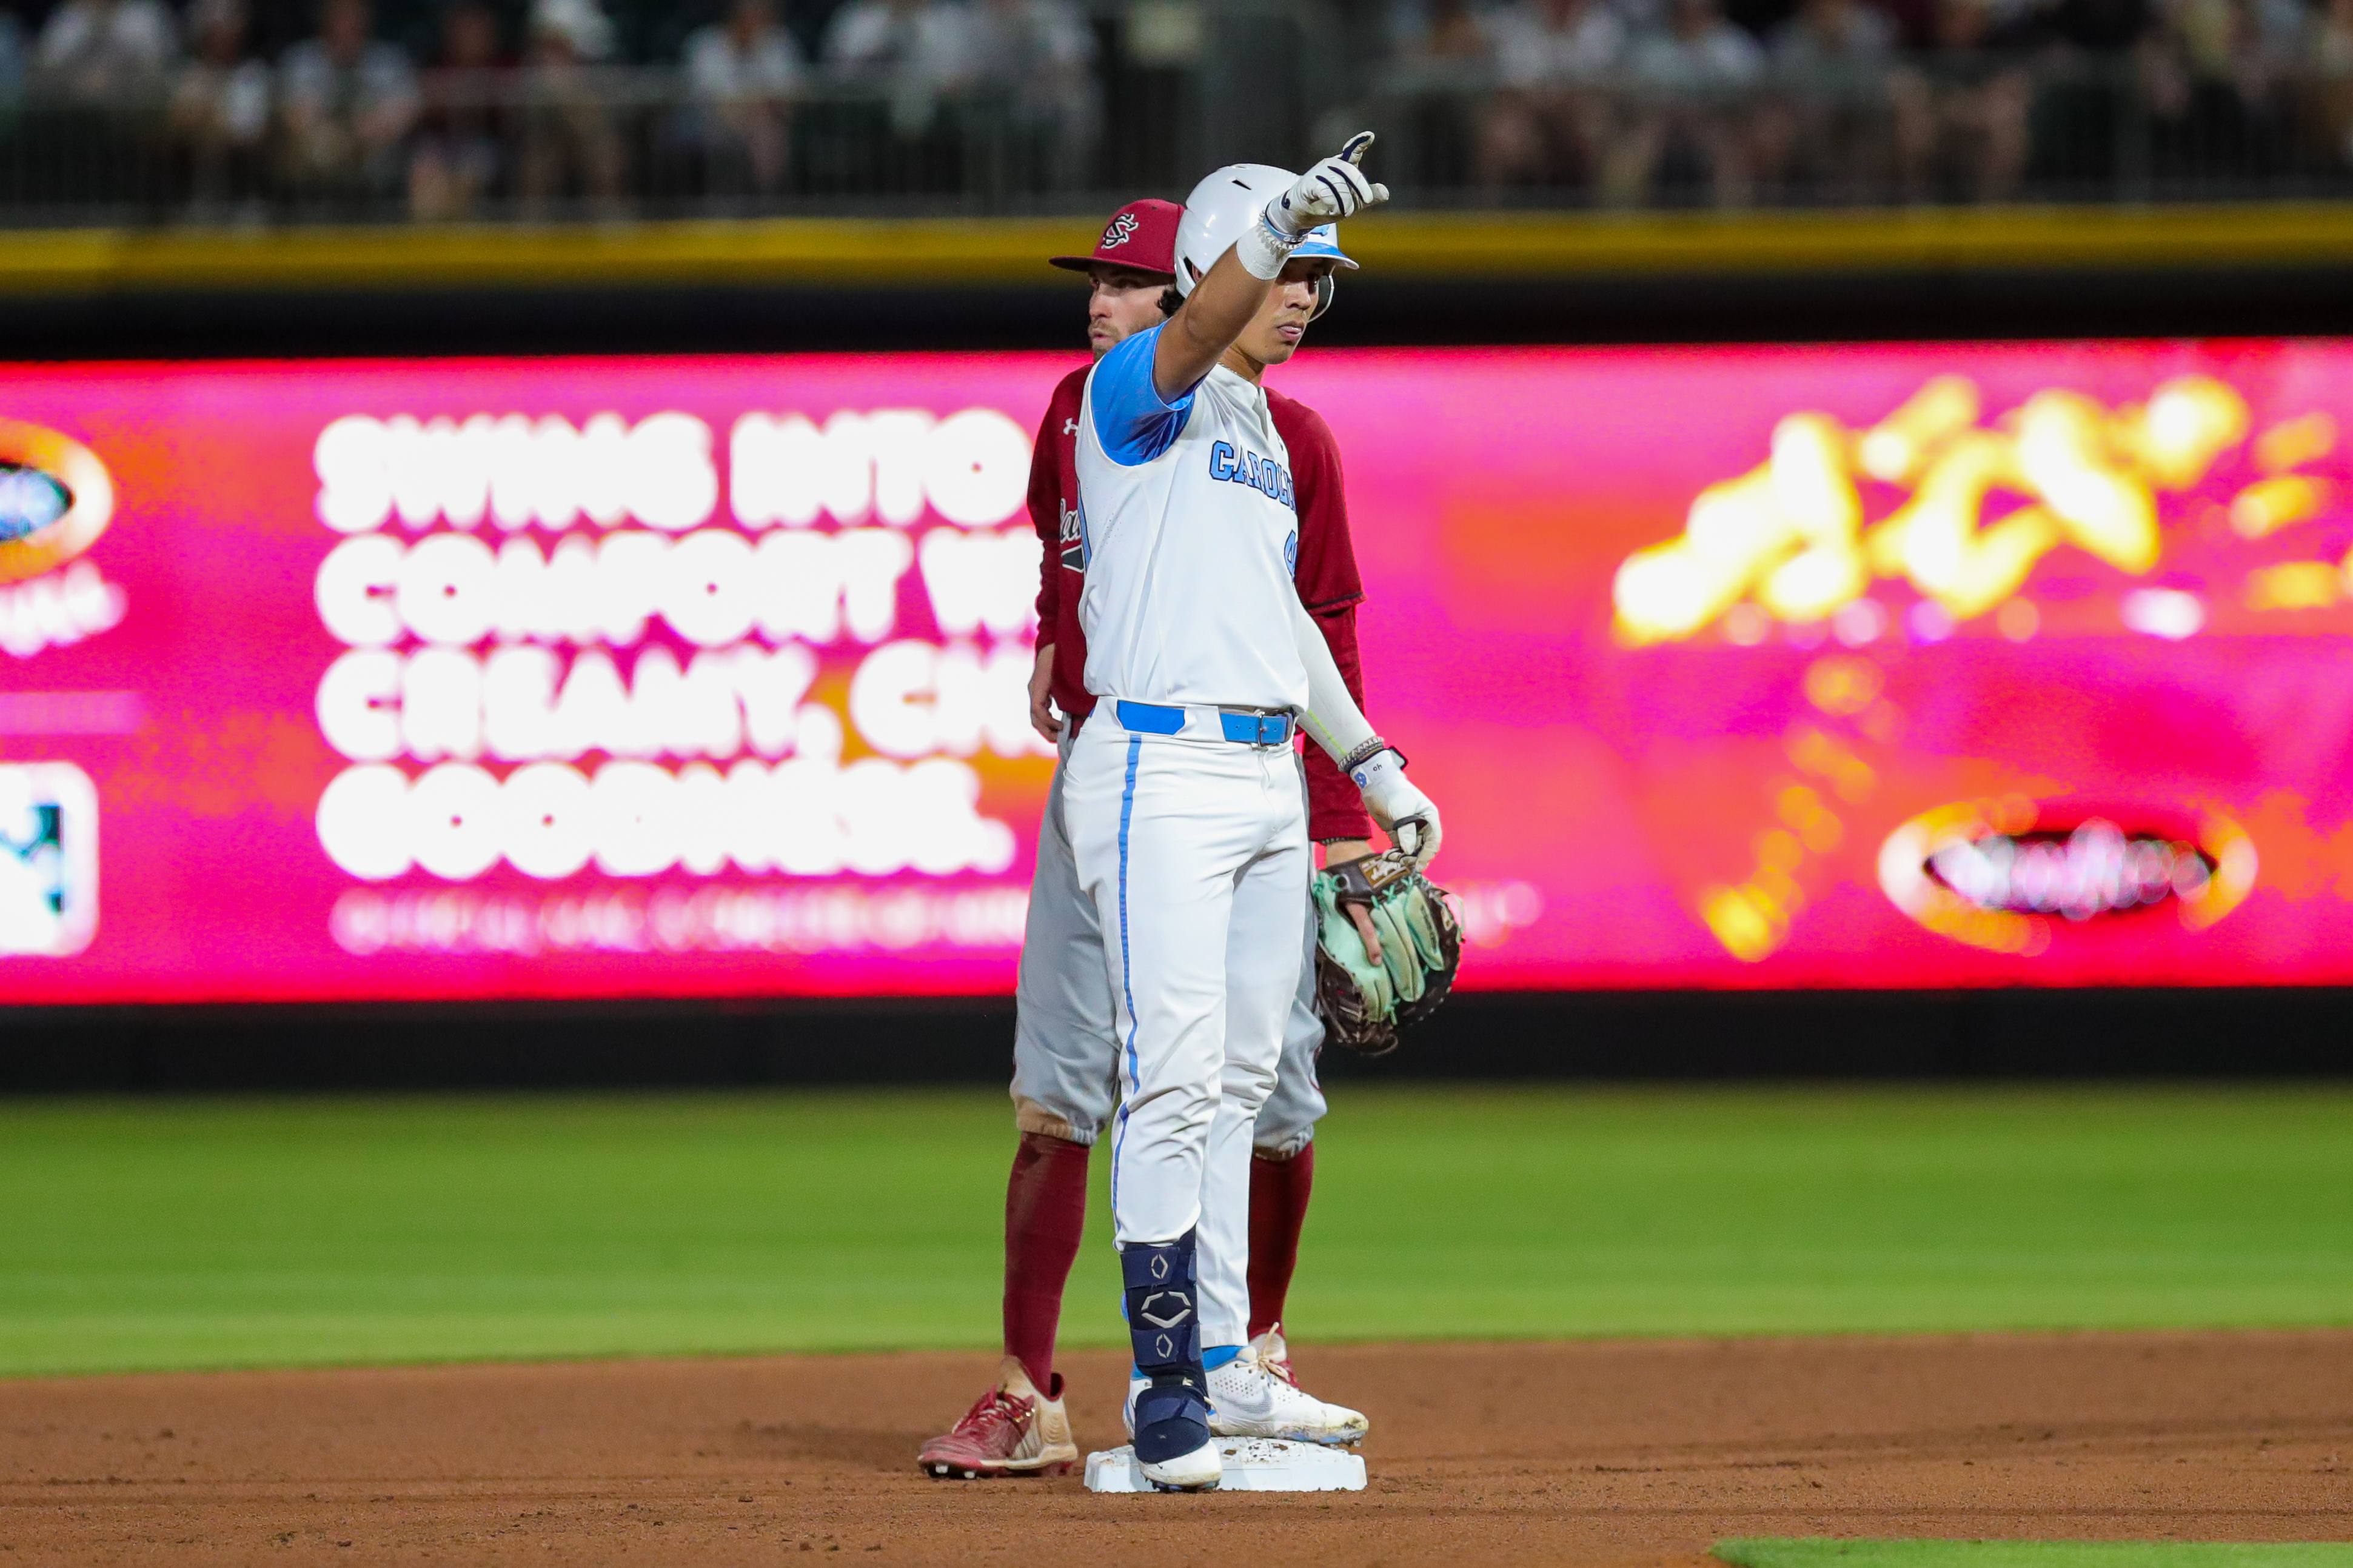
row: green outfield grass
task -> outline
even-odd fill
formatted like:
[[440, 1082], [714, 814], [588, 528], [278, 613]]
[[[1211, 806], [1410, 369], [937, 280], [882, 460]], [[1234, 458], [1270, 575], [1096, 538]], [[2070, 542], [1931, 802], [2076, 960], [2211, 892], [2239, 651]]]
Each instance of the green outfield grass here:
[[2237, 1543], [2224, 1542], [1767, 1539], [1719, 1542], [1713, 1554], [1734, 1568], [2353, 1568], [2353, 1542]]
[[[1009, 1106], [1000, 1094], [962, 1091], [656, 1097], [0, 1103], [0, 1373], [454, 1359], [994, 1344]], [[2353, 1308], [2353, 1092], [2339, 1089], [1986, 1090], [1340, 1088], [1319, 1144], [1318, 1194], [1290, 1317], [1303, 1338], [1543, 1336], [2346, 1323]], [[1065, 1324], [1072, 1343], [1114, 1343], [1118, 1321], [1098, 1158], [1098, 1191]]]

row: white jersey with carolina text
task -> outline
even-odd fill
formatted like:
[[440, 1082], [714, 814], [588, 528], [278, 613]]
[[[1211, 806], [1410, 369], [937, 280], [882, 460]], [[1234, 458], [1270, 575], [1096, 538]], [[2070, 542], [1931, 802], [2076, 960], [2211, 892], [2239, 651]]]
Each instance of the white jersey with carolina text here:
[[1085, 687], [1095, 695], [1156, 703], [1303, 710], [1308, 699], [1307, 676], [1293, 632], [1298, 529], [1288, 454], [1260, 387], [1221, 365], [1174, 403], [1162, 400], [1152, 381], [1158, 327], [1124, 340], [1097, 363], [1086, 383], [1076, 449], [1086, 575], [1079, 612], [1088, 644]]

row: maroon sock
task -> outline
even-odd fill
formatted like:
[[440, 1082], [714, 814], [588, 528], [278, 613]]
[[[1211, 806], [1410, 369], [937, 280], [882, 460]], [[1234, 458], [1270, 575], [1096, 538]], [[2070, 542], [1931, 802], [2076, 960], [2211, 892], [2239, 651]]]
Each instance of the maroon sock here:
[[1249, 1333], [1253, 1340], [1282, 1319], [1297, 1258], [1297, 1249], [1313, 1184], [1314, 1148], [1311, 1142], [1289, 1161], [1252, 1156], [1250, 1195]]
[[1052, 1363], [1060, 1308], [1067, 1279], [1082, 1241], [1087, 1194], [1089, 1146], [1039, 1133], [1022, 1133], [1009, 1177], [1006, 1215], [1006, 1266], [1003, 1312], [1005, 1354], [1019, 1358], [1036, 1387], [1051, 1398]]

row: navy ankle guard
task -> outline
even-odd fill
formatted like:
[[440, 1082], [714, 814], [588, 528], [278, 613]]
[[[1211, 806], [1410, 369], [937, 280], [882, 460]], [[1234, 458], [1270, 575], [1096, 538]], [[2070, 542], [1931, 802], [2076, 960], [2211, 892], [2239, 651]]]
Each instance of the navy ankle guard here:
[[1190, 1453], [1209, 1442], [1206, 1373], [1201, 1360], [1194, 1234], [1190, 1232], [1176, 1242], [1162, 1246], [1131, 1246], [1121, 1251], [1125, 1308], [1136, 1367], [1149, 1384], [1136, 1397], [1134, 1420], [1136, 1456], [1145, 1462], [1155, 1462]]

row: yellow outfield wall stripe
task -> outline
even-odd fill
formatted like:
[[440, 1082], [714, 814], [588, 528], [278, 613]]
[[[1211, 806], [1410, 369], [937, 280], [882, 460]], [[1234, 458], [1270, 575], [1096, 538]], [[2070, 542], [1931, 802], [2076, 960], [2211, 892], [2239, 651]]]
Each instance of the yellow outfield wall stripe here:
[[0, 235], [0, 291], [75, 291], [299, 288], [619, 286], [717, 283], [913, 284], [977, 275], [985, 282], [1048, 279], [1043, 256], [1091, 247], [1094, 230], [1085, 222], [779, 219], [617, 225], [320, 227], [236, 232], [185, 230], [66, 230]]
[[[188, 289], [597, 287], [729, 285], [900, 286], [1050, 284], [1044, 257], [1090, 249], [1095, 231], [1089, 219], [786, 219], [614, 225], [320, 227], [249, 231], [98, 229], [0, 232], [0, 293], [95, 293]], [[1542, 278], [1668, 273], [1916, 272], [1960, 268], [2161, 268], [2353, 264], [2353, 204], [2252, 204], [2157, 208], [2100, 206], [1628, 215], [1396, 212], [1357, 220], [1346, 237], [1351, 253], [1386, 277]]]
[[1872, 211], [1516, 216], [1482, 213], [1454, 223], [1422, 213], [1360, 223], [1348, 245], [1366, 266], [1409, 275], [1562, 276], [1647, 273], [1896, 272], [1971, 268], [2151, 268], [2353, 264], [2353, 203], [2129, 208], [2114, 206], [1936, 208]]

